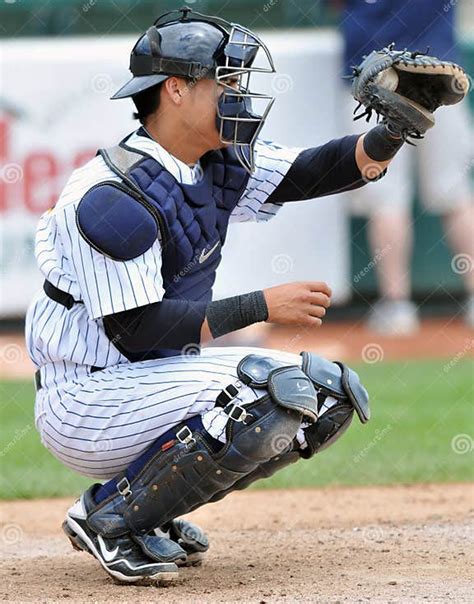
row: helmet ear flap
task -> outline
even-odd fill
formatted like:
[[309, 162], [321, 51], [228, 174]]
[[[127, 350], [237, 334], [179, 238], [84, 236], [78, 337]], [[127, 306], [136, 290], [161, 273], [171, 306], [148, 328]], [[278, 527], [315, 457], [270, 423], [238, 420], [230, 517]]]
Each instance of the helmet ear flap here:
[[224, 36], [214, 52], [213, 57], [214, 60], [217, 65], [224, 65], [226, 60], [225, 49], [228, 43], [228, 36]]

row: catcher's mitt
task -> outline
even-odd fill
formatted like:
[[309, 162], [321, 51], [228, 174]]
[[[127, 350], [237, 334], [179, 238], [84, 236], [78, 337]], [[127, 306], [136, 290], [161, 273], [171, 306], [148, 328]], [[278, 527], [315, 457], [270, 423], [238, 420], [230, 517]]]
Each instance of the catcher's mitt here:
[[363, 105], [366, 110], [354, 119], [366, 116], [369, 121], [373, 111], [383, 118], [392, 131], [400, 134], [405, 137], [421, 138], [427, 130], [435, 124], [433, 112], [442, 105], [451, 105], [459, 102], [466, 96], [469, 86], [467, 75], [461, 67], [453, 63], [443, 61], [420, 52], [396, 51], [393, 44], [388, 47], [369, 54], [358, 67], [353, 68], [353, 77], [352, 94], [359, 104], [354, 113]]

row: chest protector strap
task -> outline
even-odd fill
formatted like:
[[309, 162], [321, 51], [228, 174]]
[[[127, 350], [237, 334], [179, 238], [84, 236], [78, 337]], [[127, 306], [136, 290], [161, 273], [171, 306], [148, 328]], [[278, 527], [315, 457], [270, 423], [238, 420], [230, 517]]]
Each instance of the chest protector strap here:
[[98, 150], [97, 155], [101, 155], [107, 166], [125, 182], [129, 186], [141, 194], [141, 190], [132, 179], [130, 179], [128, 175], [134, 167], [149, 156], [141, 152], [122, 145], [122, 143], [114, 146], [106, 148], [102, 148]]

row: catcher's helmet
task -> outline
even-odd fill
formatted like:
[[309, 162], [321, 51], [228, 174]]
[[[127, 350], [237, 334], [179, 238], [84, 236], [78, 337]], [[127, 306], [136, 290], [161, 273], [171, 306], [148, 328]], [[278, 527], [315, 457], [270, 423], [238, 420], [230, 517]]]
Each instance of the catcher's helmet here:
[[[241, 163], [249, 172], [254, 170], [253, 146], [274, 100], [272, 96], [249, 92], [250, 75], [255, 72], [271, 73], [275, 71], [271, 55], [267, 48], [255, 34], [240, 25], [230, 23], [220, 18], [204, 15], [186, 8], [161, 15], [150, 28], [139, 39], [132, 50], [130, 61], [130, 70], [133, 75], [132, 79], [116, 92], [112, 99], [132, 97], [172, 76], [177, 76], [196, 81], [202, 78], [214, 79], [225, 88], [217, 104], [216, 122], [222, 142], [232, 144]], [[259, 48], [263, 50], [268, 65], [261, 67], [252, 67]], [[252, 99], [264, 100], [266, 105], [261, 115], [252, 112]]]

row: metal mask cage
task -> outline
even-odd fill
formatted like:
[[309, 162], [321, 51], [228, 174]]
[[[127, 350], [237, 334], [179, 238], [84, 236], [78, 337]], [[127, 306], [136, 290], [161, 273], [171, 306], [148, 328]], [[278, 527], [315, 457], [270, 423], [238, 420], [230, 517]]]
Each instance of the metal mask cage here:
[[[221, 142], [232, 145], [239, 161], [247, 171], [253, 172], [255, 168], [254, 155], [254, 146], [268, 114], [275, 100], [272, 95], [250, 92], [250, 77], [252, 73], [276, 73], [272, 57], [268, 48], [257, 35], [241, 25], [234, 24], [215, 16], [205, 15], [187, 7], [170, 11], [157, 18], [154, 25], [160, 27], [171, 23], [180, 22], [199, 21], [209, 23], [220, 29], [228, 38], [220, 56], [217, 60], [224, 63], [215, 68], [215, 81], [225, 89], [222, 94], [224, 102], [232, 97], [243, 102], [252, 100], [267, 101], [267, 105], [260, 116], [246, 110], [247, 116], [243, 117], [224, 115], [217, 109], [217, 115], [220, 121], [219, 134]], [[252, 123], [256, 125], [250, 140], [245, 142], [239, 141], [239, 126], [247, 126]], [[267, 65], [266, 67], [254, 67], [253, 63], [259, 49], [263, 50]], [[224, 128], [230, 124], [234, 124], [233, 135], [230, 139], [224, 137]]]
[[[225, 60], [223, 65], [216, 67], [215, 81], [225, 89], [222, 94], [224, 102], [252, 100], [267, 101], [266, 106], [261, 115], [252, 113], [244, 117], [224, 115], [218, 108], [217, 113], [220, 120], [220, 129], [219, 134], [221, 142], [233, 145], [237, 158], [246, 170], [253, 172], [255, 168], [254, 155], [254, 146], [268, 114], [275, 100], [272, 95], [250, 92], [250, 78], [253, 73], [276, 73], [272, 57], [267, 47], [254, 33], [239, 25], [233, 24], [224, 50]], [[250, 141], [243, 142], [239, 140], [239, 126], [250, 123], [256, 124], [255, 130]], [[264, 50], [267, 66], [261, 67], [253, 66], [253, 62], [259, 49]], [[230, 140], [224, 136], [224, 127], [230, 123], [234, 123], [233, 136]]]

